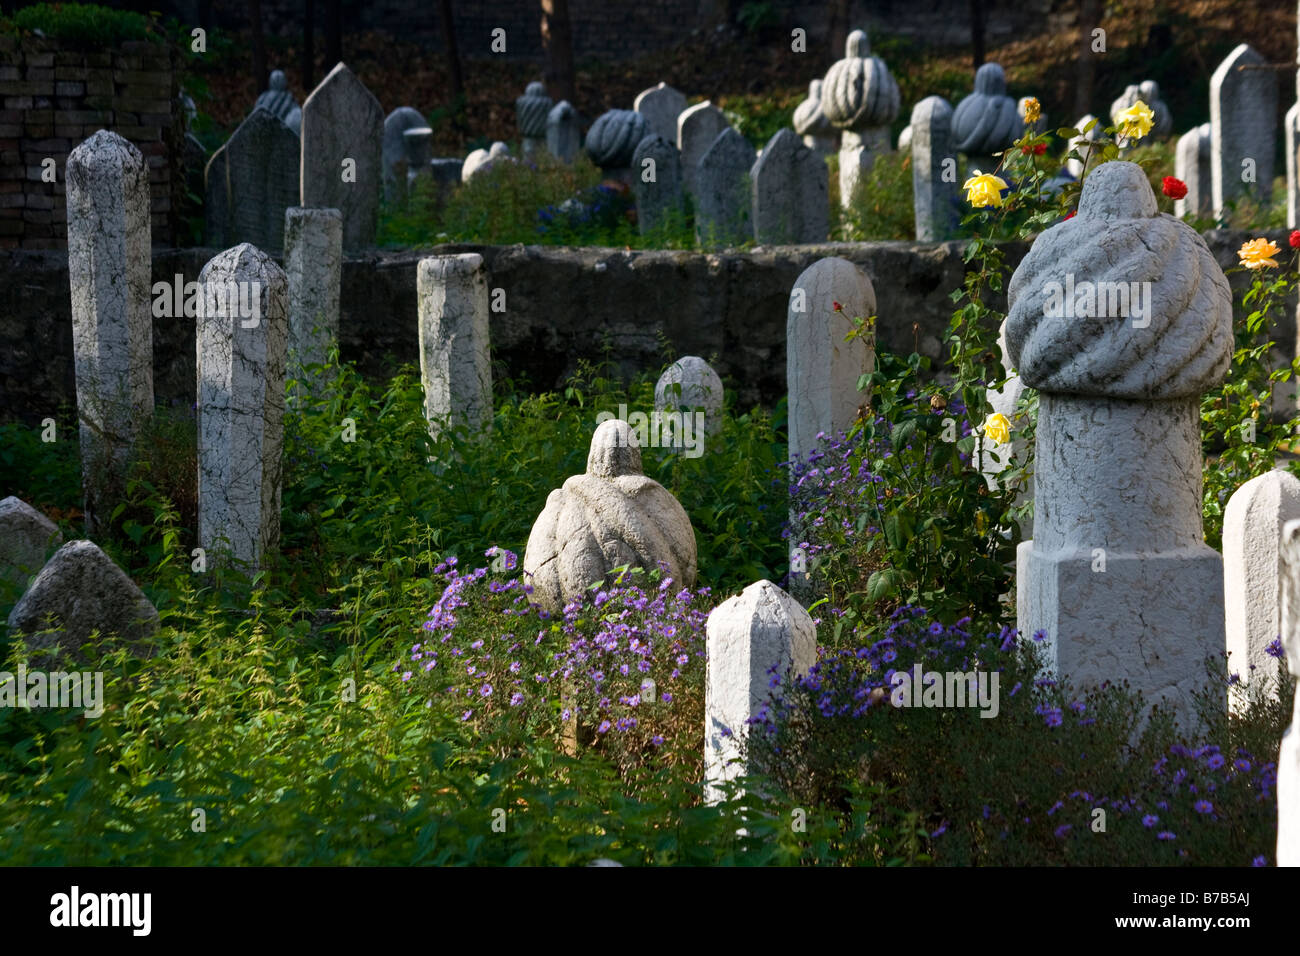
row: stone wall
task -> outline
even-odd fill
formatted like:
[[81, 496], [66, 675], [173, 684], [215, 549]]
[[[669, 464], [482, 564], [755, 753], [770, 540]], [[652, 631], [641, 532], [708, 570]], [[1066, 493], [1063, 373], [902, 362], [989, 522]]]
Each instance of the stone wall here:
[[[880, 243], [765, 248], [746, 253], [636, 252], [595, 248], [446, 246], [420, 252], [376, 253], [346, 261], [342, 278], [341, 353], [370, 377], [381, 380], [402, 363], [417, 363], [416, 263], [426, 255], [473, 251], [483, 255], [491, 288], [505, 290], [505, 311], [491, 315], [492, 352], [497, 378], [508, 377], [535, 389], [555, 388], [583, 358], [598, 361], [608, 354], [626, 376], [663, 367], [667, 355], [696, 354], [711, 360], [743, 405], [774, 404], [785, 392], [785, 323], [789, 291], [800, 272], [819, 257], [837, 254], [862, 266], [874, 283], [878, 306], [878, 338], [881, 348], [905, 355], [914, 349], [938, 361], [947, 353], [940, 340], [952, 312], [951, 292], [964, 276], [961, 243]], [[0, 419], [36, 423], [75, 402], [67, 261], [62, 252], [0, 251]], [[194, 320], [154, 318], [154, 390], [160, 403], [193, 404], [195, 384]], [[193, 280], [216, 249], [157, 250], [153, 263], [153, 281]], [[1233, 266], [1245, 233], [1209, 232], [1206, 238], [1222, 266]], [[1282, 310], [1276, 337], [1290, 355], [1295, 349], [1294, 302]], [[1005, 246], [1009, 269], [1025, 254], [1023, 243]], [[1231, 277], [1235, 288], [1250, 281], [1240, 270]], [[1269, 236], [1285, 244], [1284, 233]]]
[[[71, 149], [101, 128], [111, 128], [138, 146], [149, 164], [152, 200], [151, 238], [156, 245], [176, 242], [175, 211], [180, 208], [184, 185], [175, 168], [182, 132], [178, 113], [175, 53], [167, 46], [147, 41], [127, 41], [112, 49], [83, 50], [38, 37], [0, 36], [0, 239], [0, 249], [60, 249], [66, 246], [64, 167]], [[47, 159], [54, 159], [55, 182], [47, 182], [45, 172]]]

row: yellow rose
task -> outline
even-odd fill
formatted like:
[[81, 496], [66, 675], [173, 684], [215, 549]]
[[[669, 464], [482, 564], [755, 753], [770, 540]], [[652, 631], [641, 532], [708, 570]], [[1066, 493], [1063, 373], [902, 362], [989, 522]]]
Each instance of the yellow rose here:
[[1119, 113], [1116, 118], [1120, 133], [1129, 139], [1134, 140], [1144, 138], [1152, 128], [1154, 120], [1154, 113], [1143, 101], [1139, 100], [1130, 107]]
[[1002, 413], [995, 413], [986, 420], [983, 426], [985, 437], [997, 444], [1003, 444], [1010, 440], [1011, 423]]
[[1022, 117], [1026, 125], [1032, 125], [1040, 119], [1041, 113], [1041, 106], [1038, 100], [1033, 97], [1029, 97], [1024, 100]]
[[978, 170], [974, 170], [974, 175], [966, 181], [963, 187], [967, 192], [967, 201], [976, 208], [982, 208], [987, 206], [1002, 207], [1001, 190], [1008, 188], [1008, 184], [997, 176], [990, 174], [981, 174]]
[[1259, 269], [1265, 267], [1277, 267], [1278, 263], [1273, 257], [1279, 254], [1281, 249], [1274, 243], [1262, 237], [1248, 241], [1239, 249], [1238, 254], [1241, 265], [1249, 269]]

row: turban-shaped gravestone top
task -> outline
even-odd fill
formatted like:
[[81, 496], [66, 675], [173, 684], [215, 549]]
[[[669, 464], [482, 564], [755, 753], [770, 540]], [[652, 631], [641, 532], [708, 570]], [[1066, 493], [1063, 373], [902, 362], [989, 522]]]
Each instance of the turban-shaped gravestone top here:
[[[1225, 277], [1200, 235], [1182, 221], [1160, 212], [1145, 174], [1136, 164], [1116, 161], [1100, 164], [1086, 179], [1077, 214], [1041, 234], [1011, 280], [1006, 339], [1012, 362], [1026, 385], [1052, 393], [1153, 400], [1199, 395], [1223, 379], [1233, 351], [1231, 316], [1224, 304], [1232, 302]], [[1063, 297], [1086, 278], [1098, 301], [1090, 316], [1058, 317], [1046, 315], [1059, 288]], [[1113, 289], [1106, 283], [1123, 283], [1131, 300], [1135, 291], [1150, 308], [1144, 328], [1127, 315], [1101, 315]]]
[[630, 166], [633, 153], [638, 143], [645, 137], [647, 128], [644, 116], [634, 111], [614, 109], [602, 114], [590, 128], [586, 141], [586, 148], [593, 162], [603, 169], [616, 169]]
[[585, 588], [604, 579], [611, 570], [624, 565], [652, 569], [663, 563], [676, 586], [692, 587], [696, 576], [696, 543], [689, 518], [676, 498], [660, 484], [643, 474], [636, 434], [625, 421], [614, 419], [599, 424], [591, 442], [586, 474], [569, 477], [561, 488], [551, 492], [531, 531], [524, 556], [524, 573], [531, 576], [535, 602], [555, 614], [566, 604], [580, 598]]
[[821, 110], [828, 121], [836, 127], [853, 131], [887, 125], [895, 119], [900, 107], [900, 94], [896, 81], [883, 61], [871, 55], [867, 33], [856, 29], [847, 37], [845, 58], [832, 65], [825, 77], [821, 92]]
[[997, 63], [984, 63], [976, 72], [973, 93], [962, 99], [954, 111], [951, 128], [955, 147], [959, 152], [969, 155], [986, 155], [1001, 151], [1011, 146], [1016, 138], [1023, 130], [1023, 121], [1019, 115], [1016, 101], [1005, 94], [1006, 87], [1004, 69]]

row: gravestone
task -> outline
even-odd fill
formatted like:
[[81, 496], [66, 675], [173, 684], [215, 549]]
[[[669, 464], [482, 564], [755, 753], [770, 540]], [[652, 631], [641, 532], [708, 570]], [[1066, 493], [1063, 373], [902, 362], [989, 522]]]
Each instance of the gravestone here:
[[599, 166], [607, 177], [629, 182], [631, 177], [630, 168], [634, 151], [647, 132], [646, 122], [642, 114], [629, 110], [608, 110], [600, 116], [587, 132], [585, 147], [592, 161]]
[[231, 244], [247, 242], [278, 255], [282, 251], [285, 210], [297, 204], [300, 180], [300, 142], [297, 134], [265, 109], [256, 109], [235, 131], [223, 148], [224, 158], [218, 175], [224, 174], [224, 180], [209, 181], [211, 201], [226, 203], [226, 211], [217, 218], [226, 224], [224, 232], [219, 238]]
[[433, 129], [426, 126], [408, 129], [403, 133], [403, 137], [408, 170], [407, 175], [408, 189], [414, 189], [420, 178], [430, 178], [432, 174]]
[[729, 127], [720, 133], [698, 163], [696, 173], [696, 237], [701, 246], [722, 246], [739, 244], [753, 237], [749, 175], [754, 163], [754, 151], [740, 133]]
[[567, 100], [562, 100], [551, 109], [547, 116], [546, 131], [546, 143], [547, 151], [557, 158], [567, 163], [572, 163], [581, 148], [581, 137], [577, 112]]
[[225, 144], [212, 153], [204, 169], [204, 232], [206, 245], [216, 247], [226, 247], [230, 228], [229, 187], [227, 170]]
[[382, 156], [384, 199], [390, 203], [399, 203], [405, 200], [406, 176], [404, 170], [399, 176], [398, 165], [404, 163], [408, 171], [416, 168], [409, 160], [404, 133], [409, 129], [427, 128], [427, 120], [417, 109], [402, 105], [387, 115], [383, 124]]
[[696, 179], [699, 162], [721, 133], [731, 127], [721, 110], [706, 101], [686, 109], [679, 115], [676, 136], [676, 141], [680, 154], [686, 191], [694, 197], [696, 193]]
[[418, 263], [417, 288], [419, 307], [419, 344], [427, 417], [432, 435], [451, 425], [463, 425], [475, 432], [489, 426], [493, 416], [487, 272], [478, 253], [424, 258]]
[[910, 123], [899, 134], [896, 150], [901, 153], [910, 153], [913, 133]]
[[1297, 15], [1297, 27], [1298, 41], [1297, 45], [1296, 100], [1288, 110], [1284, 119], [1284, 151], [1287, 175], [1287, 228], [1294, 230], [1300, 222], [1300, 11]]
[[1074, 128], [1082, 131], [1091, 123], [1095, 123], [1091, 129], [1069, 139], [1067, 152], [1078, 150], [1080, 159], [1069, 158], [1066, 162], [1066, 170], [1076, 181], [1084, 176], [1086, 162], [1089, 169], [1095, 168], [1100, 160], [1100, 149], [1089, 147], [1103, 137], [1103, 124], [1093, 114], [1086, 114], [1076, 122]]
[[269, 112], [296, 133], [300, 132], [302, 111], [288, 87], [287, 79], [283, 71], [275, 70], [270, 74], [268, 90], [260, 94], [254, 106], [254, 111], [260, 108]]
[[1207, 217], [1213, 215], [1211, 155], [1211, 124], [1205, 123], [1193, 129], [1178, 139], [1175, 154], [1175, 176], [1187, 186], [1186, 197], [1174, 202], [1174, 214], [1180, 218], [1190, 212], [1196, 216]]
[[332, 343], [338, 339], [342, 259], [342, 216], [338, 210], [294, 207], [286, 210], [285, 233], [285, 270], [287, 285], [288, 320], [288, 346], [287, 375], [301, 381], [311, 376], [306, 367], [326, 364]]
[[123, 638], [137, 653], [147, 654], [149, 649], [142, 644], [157, 630], [160, 620], [157, 610], [121, 568], [92, 541], [76, 540], [63, 545], [40, 570], [31, 586], [13, 608], [7, 621], [12, 632], [27, 635], [26, 645], [37, 661], [52, 656], [78, 662], [86, 660], [79, 650], [96, 630], [105, 638]]
[[642, 235], [655, 229], [665, 222], [684, 216], [684, 197], [683, 174], [678, 150], [672, 143], [657, 135], [646, 135], [637, 146], [632, 158], [632, 187], [636, 202], [638, 227]]
[[1009, 148], [1023, 131], [1024, 125], [1017, 108], [1017, 101], [1006, 95], [1005, 74], [1000, 64], [989, 62], [980, 66], [976, 72], [973, 92], [961, 100], [953, 112], [951, 126], [954, 149], [968, 157], [970, 167], [979, 169], [985, 173], [992, 173], [1002, 160], [999, 154]]
[[41, 570], [51, 550], [62, 544], [62, 535], [57, 526], [44, 515], [17, 497], [9, 496], [0, 501], [0, 583], [19, 595], [25, 590], [29, 578]]
[[954, 237], [960, 220], [961, 201], [957, 171], [957, 155], [951, 137], [952, 106], [940, 96], [930, 96], [915, 105], [911, 118], [911, 148], [915, 230], [917, 241], [941, 241]]
[[1119, 125], [1118, 115], [1141, 100], [1153, 113], [1152, 129], [1143, 140], [1166, 139], [1173, 131], [1173, 121], [1168, 107], [1161, 98], [1158, 85], [1155, 80], [1146, 80], [1140, 84], [1127, 86], [1124, 93], [1111, 104], [1110, 111], [1111, 125]]
[[[1162, 698], [1183, 720], [1194, 714], [1191, 695], [1205, 681], [1205, 658], [1221, 656], [1224, 645], [1223, 560], [1203, 539], [1200, 395], [1222, 381], [1232, 355], [1232, 296], [1226, 278], [1200, 235], [1181, 221], [1160, 213], [1144, 171], [1132, 162], [1112, 161], [1099, 165], [1085, 180], [1077, 214], [1041, 233], [1011, 279], [1005, 331], [1010, 359], [1025, 384], [1040, 391], [1036, 436], [1034, 539], [1017, 586], [1022, 591], [1020, 633], [1046, 632], [1054, 669], [1081, 687], [1125, 680], [1152, 705]], [[1145, 315], [1111, 315], [1106, 288], [1088, 304], [1097, 283], [1136, 283], [1147, 290]], [[1066, 283], [1077, 293], [1067, 314], [1060, 294]]]
[[816, 628], [811, 618], [799, 603], [771, 581], [761, 579], [715, 608], [707, 618], [707, 675], [705, 732], [706, 803], [719, 803], [723, 796], [717, 785], [744, 775], [748, 769], [742, 760], [743, 744], [750, 732], [750, 719], [758, 718], [773, 696], [772, 679], [805, 675], [817, 660]]
[[655, 389], [655, 408], [660, 411], [678, 411], [684, 414], [704, 413], [704, 435], [715, 436], [721, 428], [724, 393], [722, 381], [714, 369], [699, 356], [684, 356], [668, 367], [658, 379]]
[[900, 96], [897, 83], [881, 58], [871, 56], [868, 36], [864, 30], [854, 30], [847, 39], [845, 58], [835, 63], [827, 72], [822, 88], [822, 111], [831, 124], [842, 131], [839, 158], [840, 196], [842, 208], [850, 208], [857, 184], [869, 171], [876, 155], [890, 150], [890, 126], [900, 109]]
[[871, 281], [856, 265], [840, 257], [820, 259], [801, 273], [792, 287], [787, 319], [788, 452], [791, 460], [803, 460], [820, 445], [819, 433], [831, 438], [850, 429], [858, 415], [858, 409], [870, 397], [858, 390], [858, 378], [874, 368], [874, 336], [869, 334], [845, 340], [854, 327], [852, 319], [874, 317], [877, 302]]
[[461, 176], [462, 182], [468, 182], [475, 176], [491, 169], [496, 163], [512, 161], [508, 146], [503, 142], [497, 141], [488, 149], [476, 149], [469, 154], [464, 161], [461, 168]]
[[1265, 650], [1281, 634], [1279, 581], [1281, 573], [1282, 533], [1286, 522], [1300, 519], [1300, 480], [1284, 470], [1274, 470], [1243, 483], [1231, 496], [1224, 513], [1223, 548], [1226, 637], [1229, 671], [1239, 675], [1243, 684], [1262, 682], [1271, 686], [1274, 700], [1283, 664]]
[[231, 558], [249, 568], [261, 567], [263, 556], [279, 546], [287, 333], [287, 278], [279, 266], [264, 252], [246, 242], [221, 253], [206, 263], [198, 278], [204, 294], [196, 331], [198, 431], [198, 490], [199, 544], [211, 558], [228, 548]]
[[152, 414], [154, 405], [151, 292], [150, 189], [147, 164], [139, 150], [116, 133], [101, 129], [75, 148], [66, 162], [68, 256], [75, 376], [86, 525], [89, 534], [103, 531], [112, 511], [123, 496], [130, 449]]
[[1259, 203], [1267, 203], [1271, 195], [1276, 134], [1277, 79], [1264, 58], [1249, 45], [1243, 43], [1236, 47], [1214, 72], [1210, 84], [1211, 161], [1213, 209], [1216, 218], [1223, 218], [1231, 200], [1247, 195]]
[[810, 82], [808, 97], [795, 108], [792, 123], [795, 132], [801, 135], [805, 145], [823, 155], [828, 155], [838, 150], [838, 132], [822, 112], [821, 103], [823, 80], [815, 79]]
[[516, 99], [516, 119], [522, 142], [522, 154], [525, 158], [545, 149], [548, 117], [553, 105], [552, 99], [547, 95], [544, 84], [537, 82], [531, 82], [527, 86], [524, 94]]
[[[1278, 761], [1277, 780], [1278, 831], [1276, 865], [1291, 867], [1300, 866], [1300, 694], [1296, 694], [1291, 724], [1283, 734]], [[1283, 527], [1281, 563], [1281, 637], [1287, 665], [1293, 678], [1300, 678], [1300, 521], [1290, 521]]]
[[633, 109], [644, 116], [648, 133], [660, 136], [665, 141], [675, 144], [677, 140], [678, 118], [688, 105], [684, 95], [672, 87], [661, 82], [656, 86], [643, 91], [635, 98]]
[[827, 166], [820, 154], [806, 146], [796, 133], [788, 129], [780, 129], [768, 142], [751, 170], [752, 207], [755, 239], [762, 244], [816, 243], [826, 241], [829, 231], [829, 190]]
[[377, 100], [344, 63], [338, 63], [308, 97], [303, 107], [301, 150], [302, 162], [301, 207], [338, 208], [343, 215], [344, 247], [346, 253], [360, 251], [373, 245], [377, 225], [379, 200], [382, 183], [382, 147], [384, 116]]

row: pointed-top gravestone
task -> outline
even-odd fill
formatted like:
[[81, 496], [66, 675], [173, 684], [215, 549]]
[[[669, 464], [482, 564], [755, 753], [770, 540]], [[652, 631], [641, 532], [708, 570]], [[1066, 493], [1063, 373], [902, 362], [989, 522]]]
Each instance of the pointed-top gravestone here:
[[940, 96], [929, 96], [914, 107], [911, 118], [911, 148], [915, 230], [917, 241], [940, 241], [953, 237], [960, 219], [960, 196], [957, 175], [957, 155], [951, 137], [952, 106]]
[[265, 109], [296, 133], [301, 129], [301, 110], [293, 94], [289, 91], [287, 79], [283, 71], [275, 70], [270, 74], [268, 90], [260, 94], [253, 109]]
[[100, 531], [122, 496], [130, 448], [154, 410], [151, 291], [150, 192], [148, 168], [140, 150], [116, 133], [100, 130], [76, 147], [68, 157], [66, 171], [69, 276], [71, 291], [73, 346], [86, 522], [88, 531]]
[[547, 151], [563, 162], [570, 163], [575, 159], [582, 145], [577, 112], [567, 100], [562, 100], [548, 112], [546, 127], [546, 141]]
[[[411, 107], [403, 106], [394, 110], [384, 119], [383, 128], [382, 155], [385, 200], [389, 202], [397, 202], [404, 193], [406, 170], [415, 168], [409, 162], [406, 150], [405, 131], [417, 128], [427, 128], [428, 122], [419, 111]], [[397, 167], [404, 163], [406, 167], [399, 176]]]
[[753, 237], [749, 175], [754, 162], [754, 150], [740, 133], [729, 127], [721, 132], [699, 161], [696, 172], [696, 236], [701, 245], [710, 246], [739, 244]]
[[196, 332], [197, 367], [199, 541], [209, 556], [227, 549], [234, 560], [254, 569], [279, 542], [282, 463], [281, 459], [287, 347], [287, 277], [280, 267], [264, 252], [245, 242], [221, 253], [206, 263], [199, 277], [203, 297]]
[[644, 116], [648, 131], [675, 145], [677, 138], [678, 118], [688, 105], [684, 95], [672, 87], [661, 82], [656, 86], [638, 94], [634, 102], [633, 109]]
[[[1204, 542], [1200, 395], [1223, 380], [1232, 356], [1232, 295], [1226, 278], [1201, 236], [1184, 223], [1160, 212], [1144, 171], [1134, 163], [1112, 160], [1096, 167], [1084, 182], [1077, 215], [1042, 232], [1011, 279], [1005, 333], [1010, 358], [1025, 385], [1039, 390], [1034, 483], [1034, 537], [1022, 580], [1021, 633], [1046, 632], [1054, 668], [1080, 686], [1125, 680], [1152, 705], [1162, 699], [1184, 719], [1194, 714], [1192, 697], [1206, 678], [1205, 661], [1224, 652], [1223, 559]], [[1138, 305], [1104, 295], [1088, 298], [1087, 289], [1118, 287], [1137, 290]], [[1062, 296], [1065, 285], [1084, 294]]]
[[679, 115], [676, 136], [676, 142], [680, 153], [686, 190], [693, 195], [696, 190], [696, 175], [700, 159], [716, 140], [721, 132], [731, 127], [721, 110], [706, 101], [686, 109]]
[[338, 209], [343, 214], [344, 248], [347, 252], [359, 251], [372, 246], [377, 226], [378, 207], [382, 181], [382, 143], [384, 116], [378, 101], [344, 63], [338, 63], [308, 97], [303, 107], [301, 150], [302, 162], [301, 206]]
[[1241, 196], [1249, 196], [1259, 203], [1267, 203], [1271, 195], [1276, 135], [1277, 78], [1265, 59], [1249, 45], [1244, 43], [1236, 47], [1214, 72], [1210, 82], [1211, 166], [1214, 215], [1222, 220], [1231, 201]]
[[638, 145], [633, 155], [631, 168], [633, 193], [636, 199], [638, 228], [642, 234], [652, 231], [666, 221], [683, 214], [683, 179], [679, 153], [674, 145], [658, 135], [646, 135]]
[[1213, 211], [1211, 188], [1212, 178], [1211, 164], [1212, 148], [1211, 124], [1206, 123], [1193, 129], [1178, 139], [1175, 152], [1175, 176], [1187, 186], [1185, 198], [1174, 201], [1174, 213], [1178, 218], [1190, 213], [1197, 216], [1208, 217]]
[[225, 225], [221, 240], [232, 243], [248, 242], [275, 254], [282, 251], [285, 210], [297, 204], [299, 189], [300, 140], [297, 134], [264, 108], [256, 109], [234, 132], [223, 148], [223, 161], [216, 170], [217, 179], [209, 181], [209, 202], [226, 203], [226, 210], [217, 217]]
[[516, 119], [522, 142], [522, 153], [526, 157], [545, 148], [545, 142], [548, 116], [553, 105], [552, 99], [547, 95], [544, 84], [537, 82], [527, 84], [525, 93], [516, 100]]
[[826, 241], [829, 230], [828, 168], [819, 154], [805, 145], [796, 132], [782, 128], [770, 139], [751, 170], [751, 178], [754, 236], [759, 243], [770, 244], [813, 243]]

